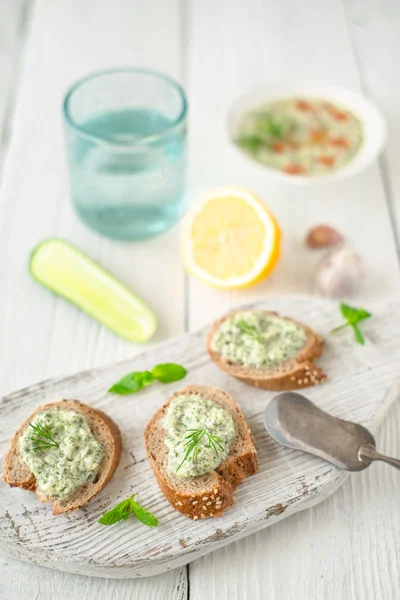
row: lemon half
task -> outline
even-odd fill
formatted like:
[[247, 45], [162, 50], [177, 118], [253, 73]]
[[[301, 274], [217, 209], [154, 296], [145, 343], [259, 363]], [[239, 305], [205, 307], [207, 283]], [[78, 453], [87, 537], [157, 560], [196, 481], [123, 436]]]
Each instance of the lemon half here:
[[204, 283], [223, 289], [232, 289], [250, 286], [266, 277], [276, 265], [280, 254], [280, 231], [277, 221], [260, 199], [249, 191], [240, 187], [232, 186], [212, 189], [203, 194], [192, 210], [185, 217], [183, 225], [183, 253], [185, 265], [188, 271]]

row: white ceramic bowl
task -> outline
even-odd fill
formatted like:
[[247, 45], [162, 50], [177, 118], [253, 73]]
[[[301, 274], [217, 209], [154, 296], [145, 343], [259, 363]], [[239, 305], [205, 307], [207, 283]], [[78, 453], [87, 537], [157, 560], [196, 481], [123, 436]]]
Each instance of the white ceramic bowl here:
[[325, 175], [310, 177], [299, 175], [291, 175], [264, 165], [253, 159], [239, 148], [237, 149], [243, 157], [272, 177], [295, 184], [306, 185], [311, 185], [336, 182], [350, 177], [360, 172], [373, 162], [383, 149], [387, 136], [387, 130], [385, 121], [380, 111], [362, 95], [340, 87], [325, 85], [316, 85], [275, 83], [253, 91], [240, 98], [233, 106], [228, 117], [228, 125], [230, 140], [234, 138], [240, 117], [246, 112], [259, 106], [264, 103], [282, 98], [294, 97], [322, 99], [329, 101], [354, 113], [360, 120], [363, 126], [364, 136], [361, 148], [350, 162], [332, 173]]

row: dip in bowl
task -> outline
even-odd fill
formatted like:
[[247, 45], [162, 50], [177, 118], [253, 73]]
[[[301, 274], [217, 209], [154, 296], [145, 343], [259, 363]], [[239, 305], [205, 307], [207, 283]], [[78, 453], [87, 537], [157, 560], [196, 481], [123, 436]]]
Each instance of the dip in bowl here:
[[246, 96], [235, 105], [229, 117], [229, 133], [234, 144], [242, 153], [275, 177], [301, 184], [312, 184], [318, 182], [331, 182], [346, 178], [359, 172], [374, 160], [383, 147], [386, 139], [386, 127], [383, 118], [376, 108], [360, 95], [340, 88], [318, 86], [287, 86], [281, 85], [263, 89]]

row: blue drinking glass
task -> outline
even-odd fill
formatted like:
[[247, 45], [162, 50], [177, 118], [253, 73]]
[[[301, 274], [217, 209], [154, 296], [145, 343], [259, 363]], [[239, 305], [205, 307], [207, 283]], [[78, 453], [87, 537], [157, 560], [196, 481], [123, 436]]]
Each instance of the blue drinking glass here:
[[139, 240], [159, 234], [172, 226], [183, 213], [185, 200], [186, 145], [187, 131], [187, 100], [182, 87], [170, 77], [157, 72], [141, 69], [121, 69], [92, 74], [77, 82], [68, 92], [64, 100], [63, 107], [66, 135], [66, 146], [70, 175], [72, 201], [77, 212], [86, 224], [101, 234], [118, 240]]

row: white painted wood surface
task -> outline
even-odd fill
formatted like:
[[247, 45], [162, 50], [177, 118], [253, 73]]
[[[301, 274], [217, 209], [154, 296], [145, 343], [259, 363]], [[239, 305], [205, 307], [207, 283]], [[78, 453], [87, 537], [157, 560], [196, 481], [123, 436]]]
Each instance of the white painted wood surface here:
[[[163, 3], [156, 0], [120, 0], [116, 2], [89, 0], [56, 1], [40, 0], [33, 2], [26, 51], [14, 120], [14, 132], [9, 149], [0, 198], [0, 320], [1, 324], [0, 355], [9, 365], [0, 372], [0, 393], [4, 394], [45, 377], [67, 373], [131, 356], [140, 349], [118, 338], [33, 283], [28, 274], [27, 263], [30, 250], [40, 239], [55, 235], [69, 238], [112, 270], [144, 297], [150, 299], [160, 318], [159, 340], [182, 332], [184, 323], [184, 303], [183, 272], [179, 258], [177, 234], [173, 231], [153, 242], [131, 246], [104, 240], [85, 228], [77, 219], [69, 202], [63, 143], [61, 101], [66, 89], [78, 78], [89, 71], [122, 64], [134, 64], [161, 69], [179, 78], [181, 61], [178, 2]], [[181, 598], [187, 573], [179, 570], [158, 579], [158, 586], [149, 579], [135, 584], [135, 593], [140, 597], [157, 597], [157, 590], [162, 589], [166, 597]], [[61, 577], [58, 586], [67, 586], [68, 592], [60, 592], [60, 597], [80, 598], [83, 583], [78, 579]], [[15, 579], [0, 582], [0, 594], [7, 600], [14, 595]], [[38, 574], [38, 597], [47, 598], [52, 587], [42, 589], [43, 574]], [[20, 592], [26, 596], [31, 588], [28, 577]], [[20, 360], [22, 346], [25, 359]], [[130, 597], [131, 590], [126, 590], [126, 597]], [[97, 598], [95, 588], [90, 593]], [[160, 270], [160, 255], [163, 259]]]
[[[210, 0], [184, 2], [162, 1], [77, 2], [35, 0], [29, 40], [3, 190], [0, 199], [0, 393], [6, 393], [44, 377], [65, 373], [132, 355], [135, 350], [30, 283], [24, 264], [30, 247], [45, 235], [66, 235], [110, 267], [145, 296], [154, 298], [162, 326], [159, 339], [176, 334], [183, 328], [185, 315], [192, 328], [201, 325], [234, 304], [260, 299], [269, 294], [309, 290], [309, 267], [316, 259], [302, 248], [302, 237], [308, 226], [322, 219], [340, 228], [363, 256], [369, 271], [361, 303], [399, 290], [399, 274], [380, 169], [375, 167], [351, 182], [310, 192], [272, 184], [242, 168], [224, 144], [223, 121], [228, 102], [246, 89], [274, 77], [298, 77], [343, 84], [357, 90], [360, 84], [377, 99], [390, 119], [390, 139], [386, 164], [394, 208], [400, 215], [398, 81], [400, 10], [397, 0], [355, 0], [314, 2]], [[66, 86], [83, 72], [111, 64], [144, 64], [182, 76], [191, 98], [191, 196], [210, 184], [240, 182], [256, 189], [275, 211], [285, 230], [284, 256], [278, 269], [266, 283], [248, 292], [220, 294], [191, 282], [186, 306], [182, 272], [176, 246], [176, 232], [149, 243], [128, 247], [98, 239], [77, 221], [68, 203], [58, 103]], [[336, 600], [399, 598], [400, 555], [397, 472], [380, 464], [346, 482], [336, 494], [321, 505], [193, 563], [189, 570], [191, 598], [297, 599], [332, 598]], [[155, 598], [186, 598], [188, 588], [185, 570], [142, 581], [118, 583], [61, 574], [1, 558], [0, 598], [60, 598]], [[384, 423], [377, 440], [385, 452], [399, 455], [400, 406], [395, 404]], [[2, 1], [0, 24], [12, 22], [19, 3]], [[13, 60], [14, 41], [7, 45], [1, 35], [1, 65]], [[154, 278], [161, 254], [165, 257], [162, 271]], [[12, 41], [12, 27], [6, 27], [7, 34]]]
[[[205, 330], [183, 336], [123, 362], [93, 369], [65, 378], [50, 379], [5, 397], [0, 402], [0, 457], [4, 455], [14, 432], [35, 407], [58, 398], [78, 398], [107, 413], [120, 426], [123, 442], [121, 462], [111, 482], [84, 510], [53, 518], [49, 506], [40, 505], [35, 495], [19, 489], [11, 489], [0, 480], [0, 545], [10, 556], [72, 573], [114, 578], [144, 577], [165, 572], [270, 526], [276, 522], [317, 504], [335, 491], [347, 479], [348, 473], [311, 456], [281, 447], [266, 435], [263, 416], [266, 403], [276, 394], [254, 388], [228, 376], [209, 359], [205, 346]], [[143, 431], [151, 417], [172, 393], [190, 383], [201, 384], [206, 383], [225, 390], [238, 401], [251, 428], [258, 452], [259, 471], [235, 491], [236, 504], [221, 518], [193, 521], [186, 519], [164, 500], [146, 456]], [[319, 332], [326, 341], [324, 353], [318, 363], [329, 377], [329, 383], [306, 390], [308, 396], [322, 408], [339, 417], [358, 422], [375, 432], [392, 403], [400, 399], [400, 382], [399, 373], [400, 299], [382, 301], [371, 308], [375, 319], [363, 327], [366, 343], [365, 347], [355, 346], [351, 330], [330, 337], [329, 332], [338, 322], [336, 303], [307, 296], [286, 295], [255, 306], [260, 308], [290, 315]], [[144, 370], [151, 364], [165, 363], [169, 360], [185, 365], [189, 372], [185, 381], [166, 386], [152, 385], [135, 397], [110, 397], [107, 391], [122, 375], [135, 369]], [[132, 493], [160, 520], [158, 528], [150, 529], [133, 522], [105, 530], [98, 523], [99, 516]]]
[[11, 4], [6, 0], [0, 0], [0, 173], [7, 150], [12, 130], [13, 114], [20, 70], [20, 59], [22, 58], [27, 24], [29, 12], [29, 6], [27, 1], [21, 0], [16, 0]]
[[346, 0], [344, 5], [350, 38], [357, 63], [362, 76], [362, 86], [364, 90], [383, 110], [388, 124], [389, 135], [387, 149], [380, 161], [380, 167], [385, 185], [388, 205], [397, 235], [398, 249], [400, 249], [400, 159], [399, 149], [400, 137], [400, 114], [399, 91], [393, 76], [397, 69], [399, 53], [399, 35], [400, 11], [398, 3], [387, 0], [380, 2], [373, 0]]

